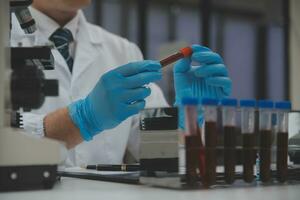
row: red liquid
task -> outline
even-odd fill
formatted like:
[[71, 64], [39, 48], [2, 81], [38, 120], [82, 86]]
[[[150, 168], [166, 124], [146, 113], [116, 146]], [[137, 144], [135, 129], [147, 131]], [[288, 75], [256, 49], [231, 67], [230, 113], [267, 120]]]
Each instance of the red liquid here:
[[272, 138], [272, 134], [271, 130], [261, 130], [260, 133], [260, 177], [262, 182], [266, 182], [270, 181], [271, 177], [271, 172], [270, 168], [271, 162], [271, 152]]
[[288, 150], [288, 133], [284, 132], [281, 132], [277, 133], [277, 166], [277, 180], [280, 182], [284, 182], [287, 180], [288, 174], [287, 158]]
[[245, 182], [252, 182], [254, 178], [254, 172], [253, 168], [255, 163], [255, 148], [254, 150], [255, 142], [255, 137], [254, 133], [244, 133], [243, 136], [243, 177]]
[[193, 52], [193, 49], [190, 47], [186, 47], [181, 49], [180, 50], [180, 51], [160, 61], [160, 65], [161, 63], [162, 67], [164, 67], [170, 64], [175, 62], [180, 59], [191, 56]]
[[225, 179], [226, 183], [231, 184], [234, 182], [235, 178], [235, 173], [236, 153], [236, 148], [235, 150], [236, 144], [236, 128], [233, 126], [225, 126], [224, 129], [224, 163], [225, 175]]
[[199, 177], [197, 170], [199, 167], [199, 151], [201, 143], [201, 139], [199, 135], [194, 135], [192, 136], [187, 136], [185, 137], [186, 157], [186, 179], [187, 183], [189, 186], [193, 186], [197, 185], [197, 184]]
[[215, 122], [206, 122], [205, 125], [205, 170], [204, 183], [207, 187], [216, 183], [216, 162], [217, 162], [216, 158], [216, 154], [217, 134], [217, 126]]
[[167, 66], [172, 63], [173, 63], [182, 58], [184, 58], [184, 55], [181, 53], [179, 52], [166, 58], [160, 61], [160, 64], [163, 66], [161, 67]]

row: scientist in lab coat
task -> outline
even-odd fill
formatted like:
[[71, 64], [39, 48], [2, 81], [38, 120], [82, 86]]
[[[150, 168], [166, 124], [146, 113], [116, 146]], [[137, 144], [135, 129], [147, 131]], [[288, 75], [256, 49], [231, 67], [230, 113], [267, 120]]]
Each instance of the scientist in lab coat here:
[[[55, 71], [45, 71], [46, 78], [59, 80], [59, 97], [47, 98], [42, 107], [29, 113], [22, 113], [24, 128], [28, 133], [41, 137], [47, 137], [57, 139], [65, 142], [69, 150], [65, 166], [79, 166], [89, 164], [121, 164], [127, 148], [134, 157], [138, 158], [138, 118], [136, 114], [146, 107], [161, 107], [168, 106], [159, 87], [152, 82], [162, 79], [162, 75], [159, 62], [153, 61], [143, 61], [143, 56], [136, 45], [99, 27], [87, 22], [83, 13], [80, 9], [90, 4], [90, 0], [35, 0], [30, 10], [37, 25], [37, 31], [31, 35], [25, 35], [14, 18], [12, 25], [11, 45], [16, 46], [21, 43], [25, 46], [32, 46], [43, 45], [51, 43], [56, 47], [52, 50], [55, 60]], [[174, 70], [176, 97], [175, 105], [179, 105], [182, 96], [190, 96], [199, 98], [206, 97], [214, 97], [221, 98], [230, 94], [231, 84], [226, 68], [221, 57], [207, 48], [195, 44], [193, 48], [194, 52], [192, 58], [182, 60], [177, 63]], [[191, 68], [192, 60], [201, 63], [203, 67]]]

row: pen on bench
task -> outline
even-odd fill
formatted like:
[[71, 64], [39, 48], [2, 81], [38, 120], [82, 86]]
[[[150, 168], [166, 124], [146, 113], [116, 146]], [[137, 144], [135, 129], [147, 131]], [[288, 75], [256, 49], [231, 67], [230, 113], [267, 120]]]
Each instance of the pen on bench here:
[[82, 168], [89, 169], [91, 169], [99, 171], [139, 171], [140, 169], [140, 165], [126, 165], [128, 164], [114, 165], [99, 164], [97, 165], [88, 165]]

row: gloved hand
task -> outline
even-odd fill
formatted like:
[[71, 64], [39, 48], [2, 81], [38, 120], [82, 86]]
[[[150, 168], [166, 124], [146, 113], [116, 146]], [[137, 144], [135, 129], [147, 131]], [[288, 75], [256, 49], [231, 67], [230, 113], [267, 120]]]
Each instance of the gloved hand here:
[[145, 87], [145, 85], [158, 80], [162, 78], [161, 67], [160, 63], [155, 61], [143, 61], [139, 62], [133, 62], [110, 71], [103, 75], [89, 95], [84, 99], [74, 102], [68, 107], [70, 116], [75, 125], [79, 128], [83, 139], [89, 141], [97, 134], [104, 130], [113, 128], [129, 117], [136, 114], [145, 107], [145, 98], [150, 95], [151, 91], [149, 88]]
[[[229, 96], [231, 92], [232, 87], [232, 83], [228, 75], [228, 71], [226, 67], [223, 62], [222, 58], [218, 54], [213, 52], [209, 49], [205, 47], [198, 45], [192, 45], [193, 52], [192, 57], [188, 58], [182, 59], [175, 64], [174, 71], [174, 77], [176, 97], [175, 103], [176, 107], [181, 105], [181, 101], [183, 97], [188, 97], [197, 98], [199, 101], [203, 98], [215, 98], [220, 99]], [[201, 124], [202, 122], [202, 118], [199, 114], [198, 123]], [[182, 117], [180, 123], [181, 129], [183, 126]], [[192, 66], [192, 62], [196, 63], [196, 66]], [[181, 110], [180, 117], [183, 113]]]

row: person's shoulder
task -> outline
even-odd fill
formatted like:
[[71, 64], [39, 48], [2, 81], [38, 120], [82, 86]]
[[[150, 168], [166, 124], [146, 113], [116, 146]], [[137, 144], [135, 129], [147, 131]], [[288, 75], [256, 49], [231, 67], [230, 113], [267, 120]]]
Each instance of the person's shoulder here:
[[143, 58], [142, 54], [140, 50], [137, 45], [122, 37], [110, 32], [99, 26], [94, 24], [88, 23], [88, 27], [91, 34], [95, 37], [101, 37], [102, 42], [106, 47], [106, 48], [109, 52], [114, 54], [116, 56], [124, 58], [124, 62], [128, 62], [142, 60]]
[[88, 24], [89, 28], [93, 35], [95, 35], [99, 37], [102, 37], [103, 43], [106, 43], [110, 45], [121, 49], [122, 50], [132, 50], [137, 51], [138, 49], [136, 45], [132, 42], [131, 42], [127, 39], [113, 33], [97, 25], [96, 25], [89, 23]]

